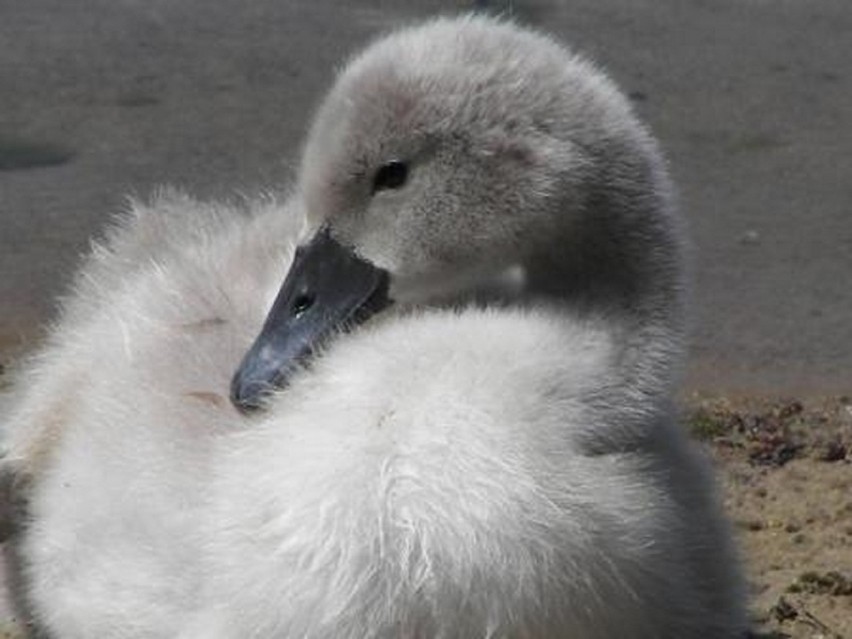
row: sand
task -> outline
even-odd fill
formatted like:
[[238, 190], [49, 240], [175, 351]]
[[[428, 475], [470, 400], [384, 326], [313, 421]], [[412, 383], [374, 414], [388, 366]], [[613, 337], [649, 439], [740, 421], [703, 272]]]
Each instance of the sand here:
[[702, 440], [715, 461], [728, 513], [734, 525], [749, 575], [752, 617], [761, 637], [852, 639], [852, 401], [848, 398], [820, 398], [801, 402], [792, 400], [774, 401], [747, 399], [692, 399], [688, 423]]

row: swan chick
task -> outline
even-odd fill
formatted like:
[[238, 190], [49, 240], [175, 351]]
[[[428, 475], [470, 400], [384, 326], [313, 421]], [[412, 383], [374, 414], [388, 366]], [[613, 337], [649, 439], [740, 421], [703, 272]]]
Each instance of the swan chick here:
[[677, 425], [671, 400], [682, 355], [684, 281], [679, 226], [662, 157], [621, 93], [602, 73], [546, 36], [491, 18], [436, 19], [383, 37], [348, 63], [318, 111], [307, 138], [296, 186], [287, 202], [257, 201], [245, 215], [228, 206], [204, 205], [173, 193], [141, 206], [88, 261], [48, 345], [18, 381], [18, 399], [5, 433], [6, 464], [28, 481], [30, 523], [19, 546], [34, 620], [52, 636], [211, 639], [246, 637], [536, 637], [733, 639], [745, 633], [741, 576], [706, 464]]

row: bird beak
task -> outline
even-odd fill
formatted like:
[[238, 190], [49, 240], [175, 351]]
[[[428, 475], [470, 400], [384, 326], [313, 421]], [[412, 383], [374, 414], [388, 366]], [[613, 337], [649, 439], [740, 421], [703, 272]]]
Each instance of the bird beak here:
[[338, 243], [324, 227], [307, 244], [297, 248], [292, 265], [259, 335], [243, 359], [231, 382], [231, 402], [243, 412], [260, 408], [268, 394], [285, 386], [294, 372], [298, 370], [315, 349], [334, 333], [360, 323], [390, 304], [388, 296], [389, 274], [356, 255], [351, 249]]

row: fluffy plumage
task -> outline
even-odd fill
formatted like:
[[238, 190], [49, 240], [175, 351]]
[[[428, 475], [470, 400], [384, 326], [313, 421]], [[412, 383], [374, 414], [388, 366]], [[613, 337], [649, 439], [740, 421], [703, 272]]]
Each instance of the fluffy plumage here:
[[[5, 430], [6, 466], [28, 480], [31, 519], [21, 546], [35, 619], [55, 637], [169, 637], [219, 639], [250, 637], [534, 637], [732, 639], [744, 631], [741, 581], [707, 468], [674, 421], [670, 397], [680, 360], [683, 288], [678, 224], [670, 203], [669, 183], [654, 143], [611, 82], [585, 62], [543, 36], [492, 19], [441, 19], [383, 38], [350, 63], [320, 109], [309, 136], [297, 186], [286, 204], [260, 200], [243, 212], [166, 193], [148, 205], [138, 204], [88, 260], [48, 344], [19, 379], [18, 399]], [[397, 307], [333, 341], [258, 416], [242, 417], [227, 402], [228, 378], [259, 328], [298, 243], [320, 224], [390, 274]], [[405, 187], [374, 194], [369, 185], [378, 167], [393, 158], [408, 161], [412, 172]], [[510, 267], [523, 272], [521, 291], [499, 286], [485, 309], [466, 304]]]

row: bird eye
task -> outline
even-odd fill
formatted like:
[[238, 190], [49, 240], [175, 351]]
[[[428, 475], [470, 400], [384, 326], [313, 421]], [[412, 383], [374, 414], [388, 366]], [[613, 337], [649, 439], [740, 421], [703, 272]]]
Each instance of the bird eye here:
[[382, 190], [400, 188], [406, 183], [409, 171], [407, 163], [397, 160], [393, 160], [380, 167], [373, 178], [372, 192], [375, 193]]

